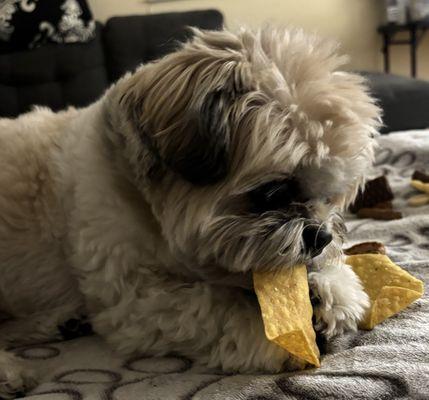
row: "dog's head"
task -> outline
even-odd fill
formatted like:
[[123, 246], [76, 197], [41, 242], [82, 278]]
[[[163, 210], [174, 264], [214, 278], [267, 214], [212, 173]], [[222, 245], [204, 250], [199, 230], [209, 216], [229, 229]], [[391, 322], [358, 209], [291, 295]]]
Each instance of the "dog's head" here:
[[324, 248], [339, 249], [343, 227], [338, 211], [353, 200], [373, 159], [374, 136], [379, 120], [379, 110], [367, 93], [362, 77], [337, 70], [346, 60], [336, 54], [336, 46], [298, 31], [265, 29], [257, 32], [244, 31], [240, 33], [195, 31], [195, 37], [178, 51], [154, 63], [141, 67], [136, 73], [121, 80], [115, 89], [120, 111], [127, 118], [122, 123], [126, 146], [139, 186], [150, 203], [171, 250], [178, 259], [199, 267], [212, 264], [234, 271], [283, 266], [307, 261], [321, 253]]

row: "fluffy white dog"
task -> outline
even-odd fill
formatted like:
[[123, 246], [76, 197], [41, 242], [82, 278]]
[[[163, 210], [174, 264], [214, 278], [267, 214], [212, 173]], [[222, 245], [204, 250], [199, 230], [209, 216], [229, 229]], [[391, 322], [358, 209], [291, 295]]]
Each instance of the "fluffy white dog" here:
[[346, 60], [336, 54], [336, 46], [298, 31], [267, 29], [254, 32], [194, 32], [195, 36], [178, 51], [125, 76], [98, 101], [87, 108], [56, 113], [41, 107], [16, 119], [0, 119], [0, 308], [3, 318], [0, 335], [0, 397], [11, 397], [35, 384], [31, 372], [7, 347], [60, 337], [58, 326], [68, 319], [88, 315], [94, 330], [121, 353], [139, 352], [157, 356], [175, 351], [208, 366], [236, 372], [267, 371], [274, 372], [293, 367], [294, 360], [288, 353], [265, 338], [259, 307], [252, 289], [251, 271], [266, 268], [284, 268], [299, 263], [311, 264], [310, 283], [320, 303], [315, 312], [319, 325], [328, 337], [354, 327], [369, 303], [357, 277], [342, 261], [341, 247], [344, 230], [339, 211], [353, 200], [371, 163], [379, 112], [359, 76], [337, 70]]

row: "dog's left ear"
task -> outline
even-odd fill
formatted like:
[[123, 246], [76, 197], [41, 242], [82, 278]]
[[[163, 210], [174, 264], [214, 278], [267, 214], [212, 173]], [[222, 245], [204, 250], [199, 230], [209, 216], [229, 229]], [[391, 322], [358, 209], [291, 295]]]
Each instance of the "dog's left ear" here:
[[166, 141], [162, 157], [166, 165], [185, 179], [195, 185], [206, 185], [213, 184], [224, 179], [228, 172], [230, 139], [229, 111], [231, 102], [231, 94], [220, 90], [209, 93], [205, 98], [200, 107], [196, 110], [191, 111], [186, 124], [175, 132], [171, 132], [168, 141]]

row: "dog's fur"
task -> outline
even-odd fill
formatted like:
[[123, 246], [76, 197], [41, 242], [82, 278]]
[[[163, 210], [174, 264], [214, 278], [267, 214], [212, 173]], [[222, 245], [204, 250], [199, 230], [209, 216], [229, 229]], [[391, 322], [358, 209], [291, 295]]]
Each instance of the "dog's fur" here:
[[[265, 268], [278, 269], [304, 262], [311, 265], [310, 284], [320, 303], [315, 312], [320, 327], [329, 336], [355, 327], [368, 302], [357, 277], [342, 262], [341, 246], [344, 230], [339, 211], [353, 200], [371, 163], [380, 111], [368, 95], [362, 77], [337, 70], [346, 60], [336, 54], [336, 46], [296, 31], [265, 29], [255, 32], [243, 30], [238, 33], [194, 31], [194, 38], [178, 51], [123, 78], [98, 101], [87, 108], [56, 113], [41, 107], [16, 119], [0, 119], [0, 309], [7, 319], [0, 326], [0, 342], [3, 347], [59, 337], [58, 325], [70, 318], [88, 314], [95, 331], [121, 353], [142, 352], [154, 356], [176, 351], [203, 364], [228, 371], [278, 371], [294, 365], [295, 359], [265, 338], [258, 304], [251, 288], [251, 271]], [[6, 397], [33, 384], [32, 374], [6, 349], [0, 355], [0, 396]], [[293, 177], [300, 189], [281, 186], [286, 193], [285, 203], [255, 211], [252, 194], [268, 182], [282, 182]], [[312, 259], [301, 238], [308, 223], [331, 232], [334, 238], [321, 255]]]

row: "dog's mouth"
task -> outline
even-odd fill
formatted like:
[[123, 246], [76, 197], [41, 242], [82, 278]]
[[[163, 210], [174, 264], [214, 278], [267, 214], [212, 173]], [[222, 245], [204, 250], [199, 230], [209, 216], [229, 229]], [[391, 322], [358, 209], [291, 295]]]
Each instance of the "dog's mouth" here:
[[320, 255], [333, 239], [333, 237], [324, 224], [295, 215], [291, 215], [281, 211], [272, 211], [257, 215], [232, 215], [219, 217], [206, 228], [199, 239], [198, 264], [205, 264], [210, 261], [231, 272], [243, 272], [264, 269], [275, 269], [292, 266], [308, 261]]
[[324, 223], [276, 211], [257, 216], [244, 215], [240, 216], [234, 215], [220, 217], [205, 229], [201, 236], [195, 238], [192, 242], [199, 244], [193, 248], [198, 248], [197, 259], [185, 265], [194, 265], [192, 276], [215, 285], [228, 286], [252, 290], [253, 286], [252, 273], [256, 271], [277, 271], [303, 264], [310, 266], [314, 263], [324, 263], [337, 255], [337, 243], [339, 239], [335, 225], [332, 221]]

